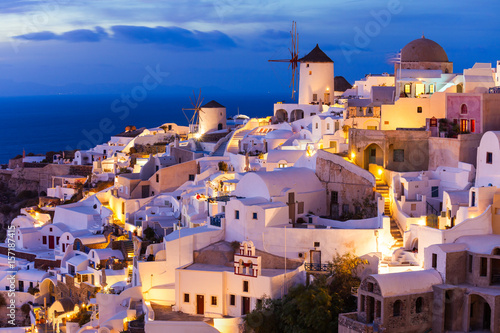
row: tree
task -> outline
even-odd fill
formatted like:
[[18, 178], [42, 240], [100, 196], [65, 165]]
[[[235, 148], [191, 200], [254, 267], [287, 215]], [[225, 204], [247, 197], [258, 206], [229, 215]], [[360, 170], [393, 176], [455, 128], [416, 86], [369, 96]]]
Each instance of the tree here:
[[227, 163], [223, 162], [225, 161], [221, 161], [218, 163], [218, 167], [220, 171], [226, 172], [228, 171], [228, 167]]
[[336, 332], [338, 328], [338, 317], [341, 313], [354, 311], [356, 307], [356, 299], [351, 293], [352, 288], [359, 286], [361, 280], [357, 277], [359, 268], [367, 262], [358, 258], [349, 252], [343, 255], [337, 254], [330, 263], [331, 270], [329, 274], [318, 274], [310, 285], [298, 285], [290, 289], [288, 294], [281, 300], [264, 299], [262, 304], [246, 316], [245, 323], [247, 330], [258, 333], [277, 332], [291, 332], [295, 333], [318, 332]]

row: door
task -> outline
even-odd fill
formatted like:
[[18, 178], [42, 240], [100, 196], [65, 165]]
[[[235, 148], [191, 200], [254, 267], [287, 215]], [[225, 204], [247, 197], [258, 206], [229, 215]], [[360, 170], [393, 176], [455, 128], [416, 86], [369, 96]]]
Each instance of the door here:
[[204, 314], [204, 295], [197, 295], [197, 314]]
[[249, 313], [250, 311], [250, 298], [248, 297], [242, 297], [242, 315], [245, 315]]
[[18, 281], [19, 289], [19, 291], [24, 292], [24, 282], [22, 281]]
[[369, 152], [369, 163], [372, 164], [376, 164], [376, 150], [375, 148], [371, 148]]
[[51, 235], [49, 237], [49, 249], [54, 249], [54, 237], [55, 236]]
[[288, 195], [289, 216], [289, 218], [292, 222], [293, 224], [295, 221], [295, 194], [294, 192], [290, 192]]
[[321, 271], [321, 251], [310, 250], [310, 258], [313, 270], [319, 271], [320, 269]]
[[324, 103], [328, 104], [329, 102], [330, 104], [330, 93], [324, 93]]
[[143, 185], [142, 188], [142, 198], [146, 198], [149, 197], [150, 190], [150, 186], [148, 185]]

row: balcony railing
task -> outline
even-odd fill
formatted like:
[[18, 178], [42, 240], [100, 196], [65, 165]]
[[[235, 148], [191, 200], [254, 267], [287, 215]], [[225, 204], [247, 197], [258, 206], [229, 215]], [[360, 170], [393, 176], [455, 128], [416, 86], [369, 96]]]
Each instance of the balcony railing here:
[[225, 214], [219, 214], [221, 215], [211, 216], [210, 219], [210, 225], [218, 227], [221, 227], [221, 221], [225, 216]]
[[326, 263], [327, 264], [313, 263], [305, 263], [305, 267], [306, 271], [319, 272], [330, 272], [332, 269], [332, 264]]

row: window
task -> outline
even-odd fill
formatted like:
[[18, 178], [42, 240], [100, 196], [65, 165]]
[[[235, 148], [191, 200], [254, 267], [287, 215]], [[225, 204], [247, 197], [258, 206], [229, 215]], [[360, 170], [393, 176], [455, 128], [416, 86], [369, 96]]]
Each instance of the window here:
[[404, 149], [394, 149], [393, 154], [393, 162], [404, 162]]
[[213, 306], [217, 306], [217, 296], [212, 296], [211, 299], [211, 305]]
[[156, 174], [156, 181], [158, 184], [159, 180], [159, 174]]
[[262, 303], [263, 303], [262, 299], [257, 299], [256, 302], [256, 308], [258, 309], [262, 309]]
[[342, 213], [345, 214], [349, 213], [349, 204], [343, 204], [342, 207]]
[[159, 169], [159, 166], [157, 164], [156, 166], [156, 171], [160, 170]]
[[317, 123], [315, 123], [315, 128], [318, 129], [319, 128], [319, 124]]
[[47, 236], [43, 236], [42, 239], [42, 244], [46, 245], [47, 243]]
[[248, 292], [249, 290], [249, 282], [247, 281], [243, 281], [243, 292]]
[[418, 297], [415, 304], [415, 309], [416, 313], [421, 313], [423, 310], [423, 299], [422, 297]]
[[287, 163], [279, 163], [278, 166], [278, 168], [286, 168], [287, 167]]
[[257, 214], [255, 211], [252, 216], [253, 219], [256, 220], [257, 220]]
[[235, 306], [236, 302], [236, 296], [234, 295], [230, 295], [230, 304], [231, 306]]
[[330, 125], [331, 124], [327, 123], [327, 130], [330, 130]]
[[417, 113], [422, 113], [422, 108], [423, 107], [419, 106], [417, 108]]
[[303, 214], [304, 212], [304, 202], [298, 202], [298, 206], [297, 211], [298, 214]]
[[491, 152], [487, 152], [486, 155], [486, 163], [488, 164], [492, 164], [492, 154]]
[[365, 296], [363, 295], [361, 295], [360, 304], [361, 308], [360, 309], [361, 312], [364, 312], [365, 310]]
[[398, 300], [394, 303], [393, 308], [393, 316], [396, 317], [401, 316], [401, 312], [402, 302], [399, 300]]
[[309, 64], [306, 64], [306, 68], [309, 68]]
[[320, 247], [320, 242], [314, 242], [314, 247]]
[[367, 126], [367, 129], [370, 130], [377, 130], [377, 126]]
[[411, 94], [411, 84], [405, 84], [404, 89], [405, 94]]
[[239, 214], [240, 216], [239, 211], [239, 210], [235, 210], [235, 219], [239, 219]]
[[309, 75], [312, 75], [312, 71], [309, 71]]
[[484, 257], [481, 257], [480, 266], [480, 276], [487, 276], [487, 270], [488, 262], [488, 258]]
[[189, 303], [190, 299], [190, 295], [188, 293], [184, 293], [184, 303]]
[[317, 100], [317, 94], [313, 94], [313, 102], [316, 102]]
[[429, 93], [432, 94], [435, 92], [435, 88], [434, 84], [430, 84], [432, 85], [429, 85]]
[[472, 119], [470, 121], [470, 131], [471, 133], [475, 133], [476, 132], [475, 129], [475, 121], [476, 120]]
[[467, 132], [468, 130], [468, 120], [466, 119], [460, 119], [460, 131], [463, 132]]
[[53, 230], [53, 228], [49, 228], [49, 231], [52, 232]]
[[370, 282], [368, 282], [367, 285], [367, 291], [369, 292], [373, 292], [374, 286], [374, 284]]
[[70, 275], [75, 275], [75, 267], [72, 265], [68, 264], [68, 271]]
[[474, 256], [470, 255], [468, 257], [468, 272], [471, 273], [472, 273], [473, 261], [473, 257]]
[[439, 187], [437, 186], [432, 186], [431, 189], [431, 197], [438, 197], [439, 195]]
[[194, 181], [195, 179], [195, 175], [194, 174], [190, 174], [188, 180], [190, 181]]
[[432, 253], [432, 268], [437, 268], [437, 255], [436, 253]]
[[468, 108], [466, 104], [463, 104], [461, 105], [460, 114], [467, 114], [468, 112]]

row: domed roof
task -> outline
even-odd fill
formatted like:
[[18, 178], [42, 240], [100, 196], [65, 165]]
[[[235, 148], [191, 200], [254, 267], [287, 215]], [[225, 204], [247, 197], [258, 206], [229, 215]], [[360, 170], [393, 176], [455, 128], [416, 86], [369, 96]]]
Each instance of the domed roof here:
[[414, 40], [409, 43], [402, 49], [401, 54], [401, 62], [448, 62], [448, 58], [446, 53], [442, 47], [437, 43], [433, 41], [422, 36], [422, 38]]

